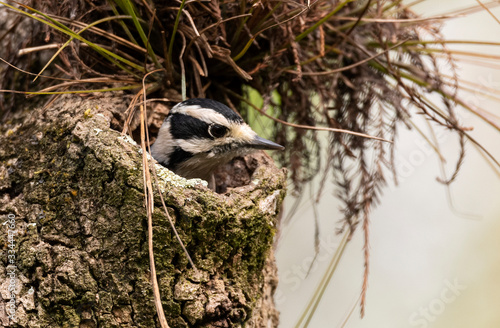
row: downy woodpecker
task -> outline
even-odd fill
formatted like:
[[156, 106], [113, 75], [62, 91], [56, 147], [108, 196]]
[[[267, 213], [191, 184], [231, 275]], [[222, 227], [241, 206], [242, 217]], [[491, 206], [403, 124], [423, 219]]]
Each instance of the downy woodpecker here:
[[210, 99], [196, 98], [184, 101], [174, 106], [165, 119], [160, 129], [156, 140], [151, 149], [152, 156], [163, 166], [186, 178], [199, 178], [209, 181], [209, 186], [214, 188], [213, 173], [217, 167], [226, 163], [237, 156], [242, 156], [259, 149], [274, 150], [281, 150], [285, 147], [260, 137], [244, 122], [242, 118], [226, 105]]

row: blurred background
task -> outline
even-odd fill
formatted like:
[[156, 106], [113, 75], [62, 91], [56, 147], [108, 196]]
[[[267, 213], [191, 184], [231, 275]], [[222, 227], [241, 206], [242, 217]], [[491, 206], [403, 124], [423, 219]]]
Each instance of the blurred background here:
[[[372, 211], [370, 225], [370, 270], [365, 318], [360, 319], [358, 303], [363, 279], [363, 231], [358, 229], [349, 244], [308, 327], [342, 327], [351, 310], [356, 306], [345, 327], [363, 328], [368, 327], [500, 327], [500, 213], [500, 179], [497, 173], [469, 142], [466, 148], [467, 156], [457, 180], [448, 188], [435, 180], [442, 175], [436, 154], [416, 132], [401, 129], [396, 155], [399, 185], [390, 180], [380, 204]], [[282, 226], [277, 247], [277, 255], [280, 283], [275, 297], [278, 308], [281, 312], [280, 327], [294, 327], [315, 290], [339, 244], [341, 236], [336, 233], [342, 217], [338, 210], [340, 203], [334, 196], [333, 186], [327, 183], [324, 196], [315, 207], [309, 195], [305, 194], [291, 219]], [[476, 13], [445, 21], [442, 31], [446, 40], [499, 41], [500, 25], [488, 12], [482, 10]], [[457, 61], [460, 80], [478, 84], [486, 91], [492, 89], [500, 91], [500, 66], [487, 65], [492, 61], [477, 57], [478, 64], [466, 59]], [[497, 131], [469, 112], [461, 109], [460, 114], [462, 125], [475, 128], [470, 134], [498, 159], [500, 158], [500, 137]], [[424, 1], [413, 7], [415, 11], [426, 17], [447, 14], [462, 8], [478, 5], [478, 1], [435, 1]], [[451, 173], [459, 151], [457, 137], [439, 128], [435, 134], [441, 145], [441, 150], [447, 159], [446, 173]], [[496, 115], [495, 121], [499, 124], [500, 101], [485, 97], [480, 94], [463, 92], [460, 97], [467, 102], [481, 107]], [[474, 52], [488, 56], [500, 56], [500, 47], [462, 45], [449, 48]], [[319, 224], [319, 253], [312, 266], [314, 255], [314, 226], [315, 216]], [[285, 216], [290, 214], [296, 198], [289, 196], [285, 203]], [[491, 13], [500, 18], [500, 8], [492, 8]]]

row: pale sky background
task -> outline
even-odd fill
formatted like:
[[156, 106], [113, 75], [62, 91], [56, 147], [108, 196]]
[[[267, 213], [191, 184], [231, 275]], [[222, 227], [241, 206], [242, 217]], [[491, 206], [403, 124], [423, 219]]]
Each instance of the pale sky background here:
[[[386, 188], [380, 205], [372, 212], [370, 230], [371, 248], [369, 285], [365, 318], [360, 320], [358, 307], [345, 327], [354, 328], [403, 328], [407, 327], [466, 328], [500, 328], [500, 179], [469, 142], [466, 160], [457, 180], [450, 188], [455, 210], [449, 205], [445, 188], [434, 179], [441, 174], [436, 156], [422, 148], [422, 141], [416, 132], [400, 129], [397, 157], [400, 161], [410, 163], [401, 169], [400, 184], [395, 188], [392, 184]], [[290, 224], [283, 226], [277, 252], [280, 281], [275, 300], [281, 313], [281, 328], [294, 326], [323, 275], [340, 238], [334, 233], [341, 217], [337, 210], [340, 204], [332, 195], [331, 188], [318, 206], [321, 247], [318, 260], [307, 277], [306, 273], [314, 253], [314, 230], [313, 213], [309, 203], [304, 202]], [[362, 234], [360, 228], [348, 247], [309, 326], [316, 328], [339, 328], [358, 297], [361, 289], [363, 269]], [[449, 21], [442, 28], [446, 39], [500, 41], [500, 25], [485, 11], [470, 16]], [[460, 111], [463, 125], [475, 127], [472, 133], [496, 158], [500, 160], [500, 133], [467, 112]], [[459, 75], [463, 79], [500, 90], [500, 70], [460, 63]], [[447, 1], [427, 0], [415, 8], [427, 16], [445, 13], [451, 10], [476, 5], [476, 1]], [[441, 146], [450, 163], [454, 165], [458, 150], [456, 136], [443, 134]], [[464, 93], [461, 98], [474, 103], [500, 116], [500, 103]], [[500, 55], [500, 47], [460, 46], [461, 50]], [[293, 201], [287, 201], [285, 208], [289, 208]], [[500, 18], [500, 10], [496, 9], [494, 13]]]

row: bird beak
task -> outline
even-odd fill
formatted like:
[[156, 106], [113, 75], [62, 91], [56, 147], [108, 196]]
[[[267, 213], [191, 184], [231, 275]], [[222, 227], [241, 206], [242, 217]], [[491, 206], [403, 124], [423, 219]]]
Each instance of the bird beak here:
[[285, 149], [285, 147], [256, 135], [253, 140], [251, 140], [248, 146], [252, 148], [266, 150], [281, 150]]

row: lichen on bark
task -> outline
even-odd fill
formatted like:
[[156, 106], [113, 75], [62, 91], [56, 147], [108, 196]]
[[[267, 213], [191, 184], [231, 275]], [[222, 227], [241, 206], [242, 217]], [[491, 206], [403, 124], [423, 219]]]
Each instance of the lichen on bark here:
[[[12, 213], [16, 218], [16, 321], [9, 321], [6, 310], [8, 300], [8, 281], [0, 285], [0, 325], [13, 327], [158, 327], [150, 279], [147, 240], [147, 221], [144, 203], [141, 154], [138, 145], [109, 127], [114, 113], [126, 111], [123, 98], [115, 95], [86, 98], [70, 96], [60, 97], [50, 108], [24, 112], [15, 120], [2, 126], [0, 158], [0, 214], [3, 218]], [[172, 182], [166, 169], [158, 167], [164, 197], [179, 234], [199, 271], [193, 270], [175, 237], [161, 206], [157, 206], [153, 214], [155, 260], [163, 306], [170, 327], [250, 327], [277, 326], [277, 314], [272, 301], [276, 280], [272, 246], [277, 224], [277, 213], [285, 193], [285, 175], [262, 153], [239, 161], [251, 163], [253, 173], [251, 183], [222, 194], [215, 193], [196, 181], [185, 184]], [[7, 255], [1, 257], [0, 276], [6, 277]], [[7, 246], [7, 233], [1, 233], [0, 241]], [[154, 202], [161, 205], [157, 193]], [[2, 255], [8, 253], [4, 245]]]

